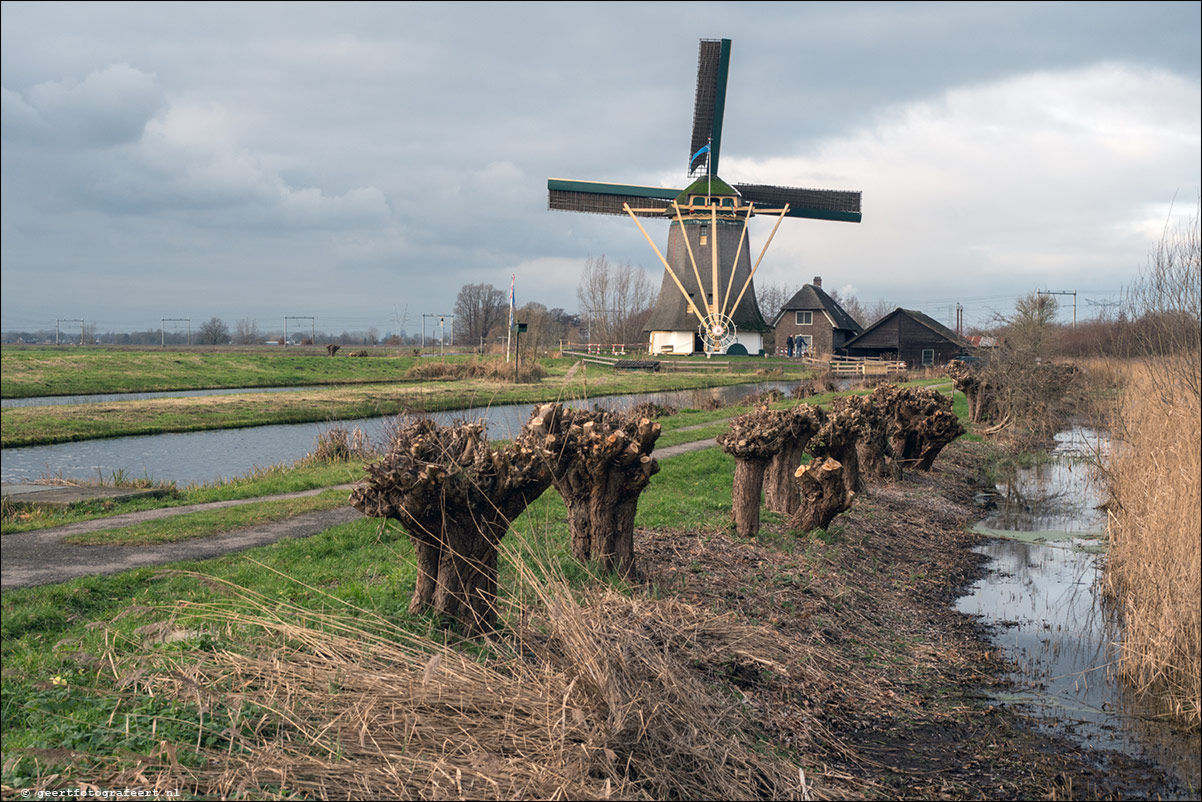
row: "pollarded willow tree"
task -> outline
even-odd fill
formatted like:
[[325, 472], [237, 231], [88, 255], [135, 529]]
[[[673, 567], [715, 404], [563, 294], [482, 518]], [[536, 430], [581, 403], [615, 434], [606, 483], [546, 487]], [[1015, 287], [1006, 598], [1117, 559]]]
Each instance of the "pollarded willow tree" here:
[[737, 533], [745, 537], [755, 537], [759, 530], [761, 497], [766, 472], [770, 463], [779, 452], [790, 428], [790, 417], [785, 411], [775, 411], [762, 407], [732, 419], [728, 430], [717, 437], [717, 441], [724, 451], [735, 458], [736, 464], [732, 488], [732, 513]]
[[953, 399], [931, 388], [898, 388], [889, 407], [889, 440], [892, 459], [900, 467], [914, 467], [923, 471], [930, 471], [934, 461], [943, 448], [966, 432], [952, 409]]
[[769, 463], [763, 480], [766, 505], [771, 511], [786, 515], [792, 515], [798, 507], [800, 499], [796, 482], [796, 470], [801, 463], [810, 439], [820, 430], [827, 414], [820, 408], [807, 403], [779, 412], [784, 422], [779, 449]]
[[952, 399], [933, 389], [882, 385], [866, 396], [848, 398], [837, 403], [835, 408], [854, 413], [857, 419], [858, 433], [856, 452], [860, 474], [889, 481], [900, 478], [903, 468], [917, 468], [924, 471], [930, 471], [934, 460], [944, 447], [965, 432], [952, 410]]
[[872, 432], [870, 414], [863, 408], [861, 398], [857, 396], [834, 398], [831, 412], [827, 415], [821, 427], [808, 444], [807, 450], [817, 461], [830, 459], [840, 464], [843, 483], [850, 494], [863, 490], [864, 483], [860, 467], [858, 452], [861, 437]]
[[415, 545], [418, 576], [409, 611], [435, 610], [447, 625], [457, 623], [469, 634], [483, 633], [495, 628], [496, 614], [498, 545], [514, 518], [543, 493], [552, 481], [543, 460], [531, 451], [515, 444], [494, 450], [489, 444], [482, 423], [459, 423], [445, 428], [427, 419], [418, 419], [398, 429], [384, 458], [367, 466], [367, 478], [352, 489], [351, 505], [370, 517], [386, 517], [400, 521]]
[[539, 456], [567, 507], [573, 554], [580, 562], [597, 561], [603, 569], [629, 577], [637, 574], [633, 547], [634, 522], [639, 496], [660, 467], [651, 454], [661, 430], [660, 424], [646, 417], [601, 410], [575, 410], [553, 403], [536, 406], [518, 441], [519, 446]]
[[954, 361], [947, 365], [946, 371], [948, 376], [953, 379], [955, 389], [964, 394], [968, 405], [968, 416], [971, 423], [980, 423], [993, 420], [996, 416], [996, 391], [989, 383], [981, 368]]

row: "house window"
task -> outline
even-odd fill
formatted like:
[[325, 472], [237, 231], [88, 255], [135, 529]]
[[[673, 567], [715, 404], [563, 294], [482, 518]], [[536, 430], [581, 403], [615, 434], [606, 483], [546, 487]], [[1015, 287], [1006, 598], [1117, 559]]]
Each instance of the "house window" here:
[[813, 311], [799, 311], [795, 313], [795, 319], [796, 325], [803, 326], [813, 325]]
[[795, 347], [799, 355], [805, 355], [811, 353], [813, 349], [813, 339], [812, 335], [798, 335], [795, 339]]
[[923, 349], [921, 353], [921, 364], [924, 366], [932, 366], [934, 362], [934, 349]]
[[708, 239], [708, 226], [700, 226], [699, 244], [703, 246], [707, 245]]

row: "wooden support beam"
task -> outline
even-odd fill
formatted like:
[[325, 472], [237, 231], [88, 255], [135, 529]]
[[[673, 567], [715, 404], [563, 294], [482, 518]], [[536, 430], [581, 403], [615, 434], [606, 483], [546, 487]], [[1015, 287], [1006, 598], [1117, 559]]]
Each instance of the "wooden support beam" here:
[[[676, 201], [673, 201], [673, 206], [677, 214], [676, 219], [680, 226], [681, 232], [692, 267], [697, 281], [697, 285], [702, 297], [703, 303], [706, 303], [706, 315], [707, 319], [711, 312], [706, 297], [696, 261], [684, 226], [683, 217], [681, 214], [679, 206]], [[704, 325], [705, 321], [703, 318], [702, 322]]]
[[[730, 299], [734, 279], [735, 271], [740, 259], [743, 246], [747, 239], [748, 221], [751, 215], [750, 211], [754, 205], [753, 203], [747, 207], [749, 214], [743, 220], [744, 224], [740, 236], [740, 240], [730, 274], [727, 287], [724, 294], [720, 314], [727, 315], [727, 305]], [[729, 310], [733, 314], [733, 307]]]
[[684, 297], [692, 313], [699, 319], [700, 323], [705, 324], [705, 320], [701, 315], [692, 299], [689, 296], [687, 292], [667, 261], [663, 256], [654, 242], [647, 233], [641, 223], [631, 210], [628, 204], [623, 203], [624, 208], [634, 221], [654, 251]]
[[737, 308], [742, 298], [750, 284], [759, 265], [776, 232], [788, 211], [790, 205], [786, 204], [781, 213], [769, 237], [765, 243], [760, 254], [752, 268], [732, 308], [732, 315]]

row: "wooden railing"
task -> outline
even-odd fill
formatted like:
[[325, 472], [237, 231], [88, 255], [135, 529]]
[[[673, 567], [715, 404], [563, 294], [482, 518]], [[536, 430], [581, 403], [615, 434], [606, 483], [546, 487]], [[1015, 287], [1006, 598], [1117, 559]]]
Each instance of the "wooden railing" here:
[[857, 375], [862, 376], [883, 376], [907, 371], [906, 363], [902, 361], [884, 360], [872, 358], [844, 357], [832, 357], [829, 363], [829, 370], [836, 375], [841, 376]]

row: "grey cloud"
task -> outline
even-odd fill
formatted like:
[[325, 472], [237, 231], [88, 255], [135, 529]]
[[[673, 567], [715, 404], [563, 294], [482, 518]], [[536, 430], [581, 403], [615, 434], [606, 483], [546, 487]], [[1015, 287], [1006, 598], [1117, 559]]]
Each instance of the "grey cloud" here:
[[46, 81], [33, 86], [25, 99], [5, 88], [5, 138], [30, 138], [33, 134], [67, 146], [103, 148], [134, 141], [140, 137], [146, 124], [165, 103], [164, 94], [154, 75], [123, 64], [115, 64], [90, 73], [80, 80]]

